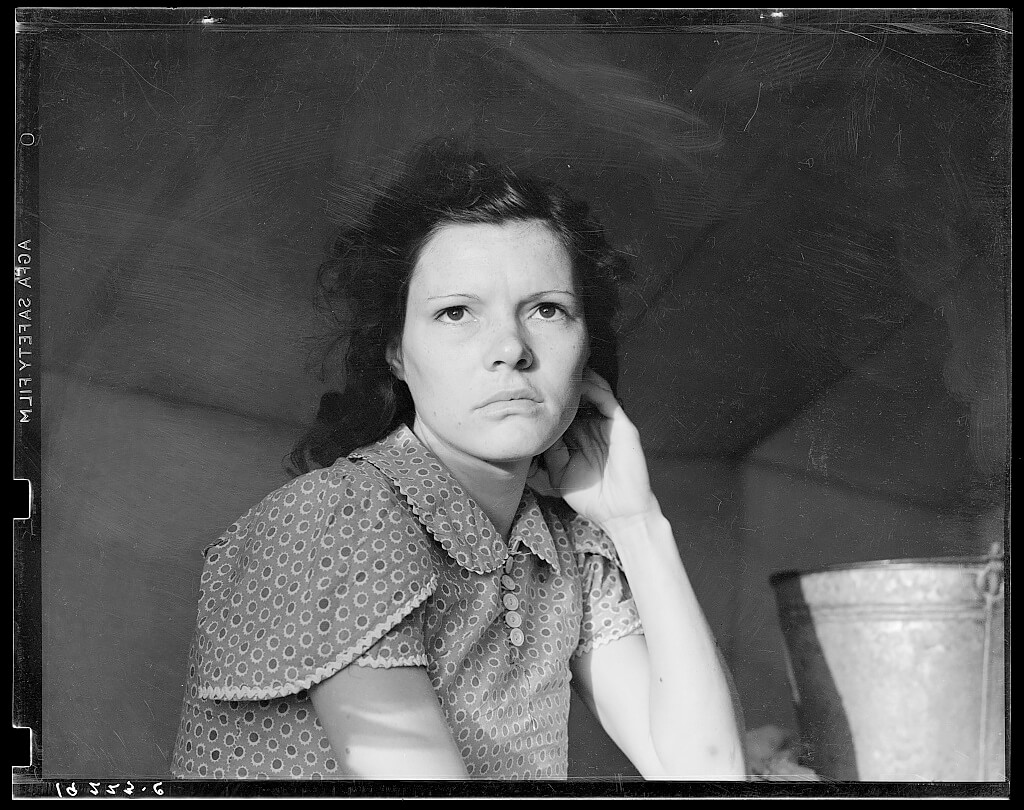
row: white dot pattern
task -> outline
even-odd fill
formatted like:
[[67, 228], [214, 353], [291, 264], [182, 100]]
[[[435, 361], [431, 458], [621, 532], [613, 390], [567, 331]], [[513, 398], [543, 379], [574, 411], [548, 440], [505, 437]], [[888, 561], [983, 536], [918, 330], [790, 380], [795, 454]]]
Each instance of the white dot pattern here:
[[[171, 768], [178, 777], [204, 779], [345, 778], [344, 767], [333, 751], [309, 699], [308, 688], [352, 663], [368, 667], [423, 666], [429, 675], [471, 777], [505, 779], [566, 778], [570, 658], [642, 628], [611, 541], [561, 502], [525, 492], [511, 533], [515, 555], [471, 499], [406, 427], [327, 469], [301, 476], [267, 497], [206, 550], [197, 625], [182, 716]], [[502, 575], [515, 579], [517, 627], [508, 626]]]

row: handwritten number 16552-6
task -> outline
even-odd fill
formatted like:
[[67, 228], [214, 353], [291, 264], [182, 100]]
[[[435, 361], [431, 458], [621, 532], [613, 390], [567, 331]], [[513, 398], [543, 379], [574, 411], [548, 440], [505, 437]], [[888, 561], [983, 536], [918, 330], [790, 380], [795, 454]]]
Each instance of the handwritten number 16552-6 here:
[[148, 785], [142, 785], [136, 788], [130, 780], [123, 783], [114, 783], [106, 784], [99, 782], [89, 782], [87, 787], [83, 786], [80, 790], [75, 782], [62, 786], [60, 782], [56, 782], [56, 789], [59, 797], [75, 797], [80, 794], [96, 796], [101, 795], [124, 795], [131, 796], [137, 792], [141, 793], [150, 792], [158, 796], [164, 795], [161, 782], [154, 783], [150, 791]]

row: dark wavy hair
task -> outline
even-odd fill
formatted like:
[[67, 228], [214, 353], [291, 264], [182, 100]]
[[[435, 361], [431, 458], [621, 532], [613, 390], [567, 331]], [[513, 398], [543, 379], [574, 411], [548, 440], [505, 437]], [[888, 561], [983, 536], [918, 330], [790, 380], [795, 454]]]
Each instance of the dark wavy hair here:
[[483, 155], [441, 142], [420, 146], [399, 178], [380, 192], [363, 218], [340, 231], [318, 273], [318, 292], [321, 305], [334, 316], [339, 328], [324, 356], [344, 345], [344, 389], [323, 394], [315, 424], [295, 446], [289, 457], [289, 470], [296, 475], [330, 465], [353, 450], [383, 438], [403, 422], [411, 426], [416, 411], [407, 385], [391, 374], [385, 354], [389, 341], [403, 330], [408, 285], [422, 248], [439, 229], [450, 224], [543, 221], [560, 237], [572, 260], [576, 290], [580, 297], [590, 342], [589, 366], [615, 386], [618, 375], [616, 320], [620, 303], [619, 286], [632, 276], [628, 256], [609, 245], [602, 227], [591, 216], [588, 204], [573, 198], [555, 184], [514, 171], [508, 166], [489, 162]]

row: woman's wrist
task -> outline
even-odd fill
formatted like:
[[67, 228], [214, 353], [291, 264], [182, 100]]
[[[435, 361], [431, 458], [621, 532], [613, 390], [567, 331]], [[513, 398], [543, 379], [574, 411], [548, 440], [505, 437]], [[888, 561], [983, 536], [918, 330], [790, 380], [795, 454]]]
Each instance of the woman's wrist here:
[[626, 539], [641, 534], [662, 534], [666, 528], [671, 532], [671, 528], [662, 512], [655, 496], [651, 494], [647, 507], [633, 513], [607, 518], [600, 523], [603, 531], [614, 541], [619, 537]]
[[621, 563], [632, 583], [635, 578], [662, 580], [667, 576], [674, 582], [685, 576], [671, 524], [655, 504], [655, 508], [605, 521], [601, 527], [616, 548]]

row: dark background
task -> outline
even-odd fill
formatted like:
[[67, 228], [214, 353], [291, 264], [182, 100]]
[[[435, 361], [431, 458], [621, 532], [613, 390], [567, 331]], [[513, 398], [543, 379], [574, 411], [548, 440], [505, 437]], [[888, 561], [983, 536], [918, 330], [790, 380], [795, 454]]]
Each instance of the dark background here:
[[[1008, 13], [803, 11], [668, 14], [632, 12], [211, 12], [198, 12], [25, 12], [22, 36], [38, 36], [38, 213], [42, 372], [42, 674], [44, 775], [165, 777], [180, 707], [203, 548], [261, 496], [287, 480], [282, 460], [337, 377], [317, 378], [312, 357], [327, 327], [312, 310], [315, 270], [335, 226], [424, 138], [448, 134], [558, 180], [591, 201], [617, 242], [635, 255], [639, 281], [629, 297], [620, 392], [645, 441], [657, 495], [673, 522], [683, 558], [737, 682], [747, 727], [795, 725], [769, 574], [776, 571], [863, 560], [980, 554], [1002, 537], [1007, 503], [1010, 55]], [[571, 775], [593, 779], [635, 774], [580, 706], [573, 706]]]

